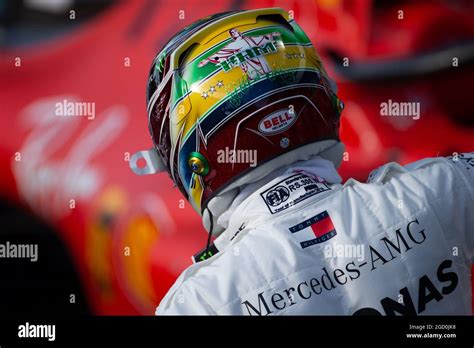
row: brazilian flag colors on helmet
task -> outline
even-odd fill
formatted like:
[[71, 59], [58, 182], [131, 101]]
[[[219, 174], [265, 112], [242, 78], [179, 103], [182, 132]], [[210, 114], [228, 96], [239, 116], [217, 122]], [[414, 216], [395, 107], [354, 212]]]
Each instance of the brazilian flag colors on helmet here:
[[[147, 107], [149, 119], [149, 128], [155, 146], [154, 150], [141, 152], [132, 158], [131, 165], [138, 174], [148, 174], [166, 169], [173, 180], [196, 210], [201, 213], [209, 199], [235, 180], [256, 167], [278, 156], [315, 142], [331, 139], [339, 140], [339, 120], [342, 104], [332, 89], [323, 66], [310, 41], [301, 28], [281, 8], [267, 9], [217, 14], [194, 23], [181, 31], [165, 45], [153, 61], [147, 87]], [[136, 162], [139, 157], [144, 157], [148, 164], [145, 170], [137, 169]]]

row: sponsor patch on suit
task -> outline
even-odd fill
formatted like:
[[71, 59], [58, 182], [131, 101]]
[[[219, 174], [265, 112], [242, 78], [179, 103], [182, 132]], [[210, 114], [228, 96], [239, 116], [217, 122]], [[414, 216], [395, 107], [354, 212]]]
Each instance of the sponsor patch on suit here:
[[322, 192], [329, 191], [330, 187], [324, 182], [319, 182], [312, 178], [304, 174], [299, 174], [299, 173], [288, 177], [262, 192], [260, 194], [265, 203], [272, 214], [275, 214], [287, 209], [305, 200], [310, 197]]

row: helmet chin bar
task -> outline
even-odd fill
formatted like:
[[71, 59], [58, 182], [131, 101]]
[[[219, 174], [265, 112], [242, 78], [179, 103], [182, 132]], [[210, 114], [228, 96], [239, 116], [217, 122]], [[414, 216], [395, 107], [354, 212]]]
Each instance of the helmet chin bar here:
[[[157, 152], [154, 148], [147, 150], [139, 151], [133, 154], [129, 162], [130, 167], [136, 175], [147, 175], [165, 171], [166, 169], [162, 161]], [[139, 159], [144, 159], [147, 164], [143, 167], [138, 167], [137, 163]]]

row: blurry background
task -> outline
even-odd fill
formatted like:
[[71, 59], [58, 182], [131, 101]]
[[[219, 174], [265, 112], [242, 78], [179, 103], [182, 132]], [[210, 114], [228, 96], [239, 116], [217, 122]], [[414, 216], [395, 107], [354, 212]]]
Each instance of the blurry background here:
[[[347, 146], [347, 157], [341, 168], [344, 178], [353, 177], [365, 181], [371, 170], [389, 161], [410, 162], [429, 156], [443, 156], [458, 152], [474, 150], [473, 82], [474, 78], [474, 1], [269, 0], [138, 0], [132, 1], [38, 0], [0, 1], [0, 242], [39, 244], [39, 261], [34, 263], [26, 260], [0, 259], [0, 316], [25, 313], [48, 314], [151, 314], [180, 272], [191, 263], [190, 256], [203, 247], [207, 237], [197, 216], [165, 174], [139, 178], [130, 171], [127, 160], [130, 153], [150, 147], [145, 102], [145, 86], [151, 59], [175, 32], [199, 18], [222, 11], [279, 6], [289, 11], [306, 32], [323, 58], [330, 76], [338, 82], [340, 94], [345, 103], [341, 136]], [[55, 104], [65, 99], [95, 103], [95, 118], [55, 116]], [[420, 102], [421, 118], [381, 116], [381, 103], [390, 101]]]

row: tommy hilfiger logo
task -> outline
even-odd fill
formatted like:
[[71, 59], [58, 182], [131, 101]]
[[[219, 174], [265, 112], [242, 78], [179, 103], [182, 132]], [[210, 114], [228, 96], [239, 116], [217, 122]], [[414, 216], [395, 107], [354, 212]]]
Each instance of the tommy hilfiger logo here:
[[296, 225], [289, 228], [290, 232], [293, 234], [297, 233], [305, 239], [299, 243], [303, 249], [313, 245], [319, 244], [328, 240], [335, 236], [337, 233], [332, 221], [327, 211], [323, 211], [317, 215], [310, 218]]

